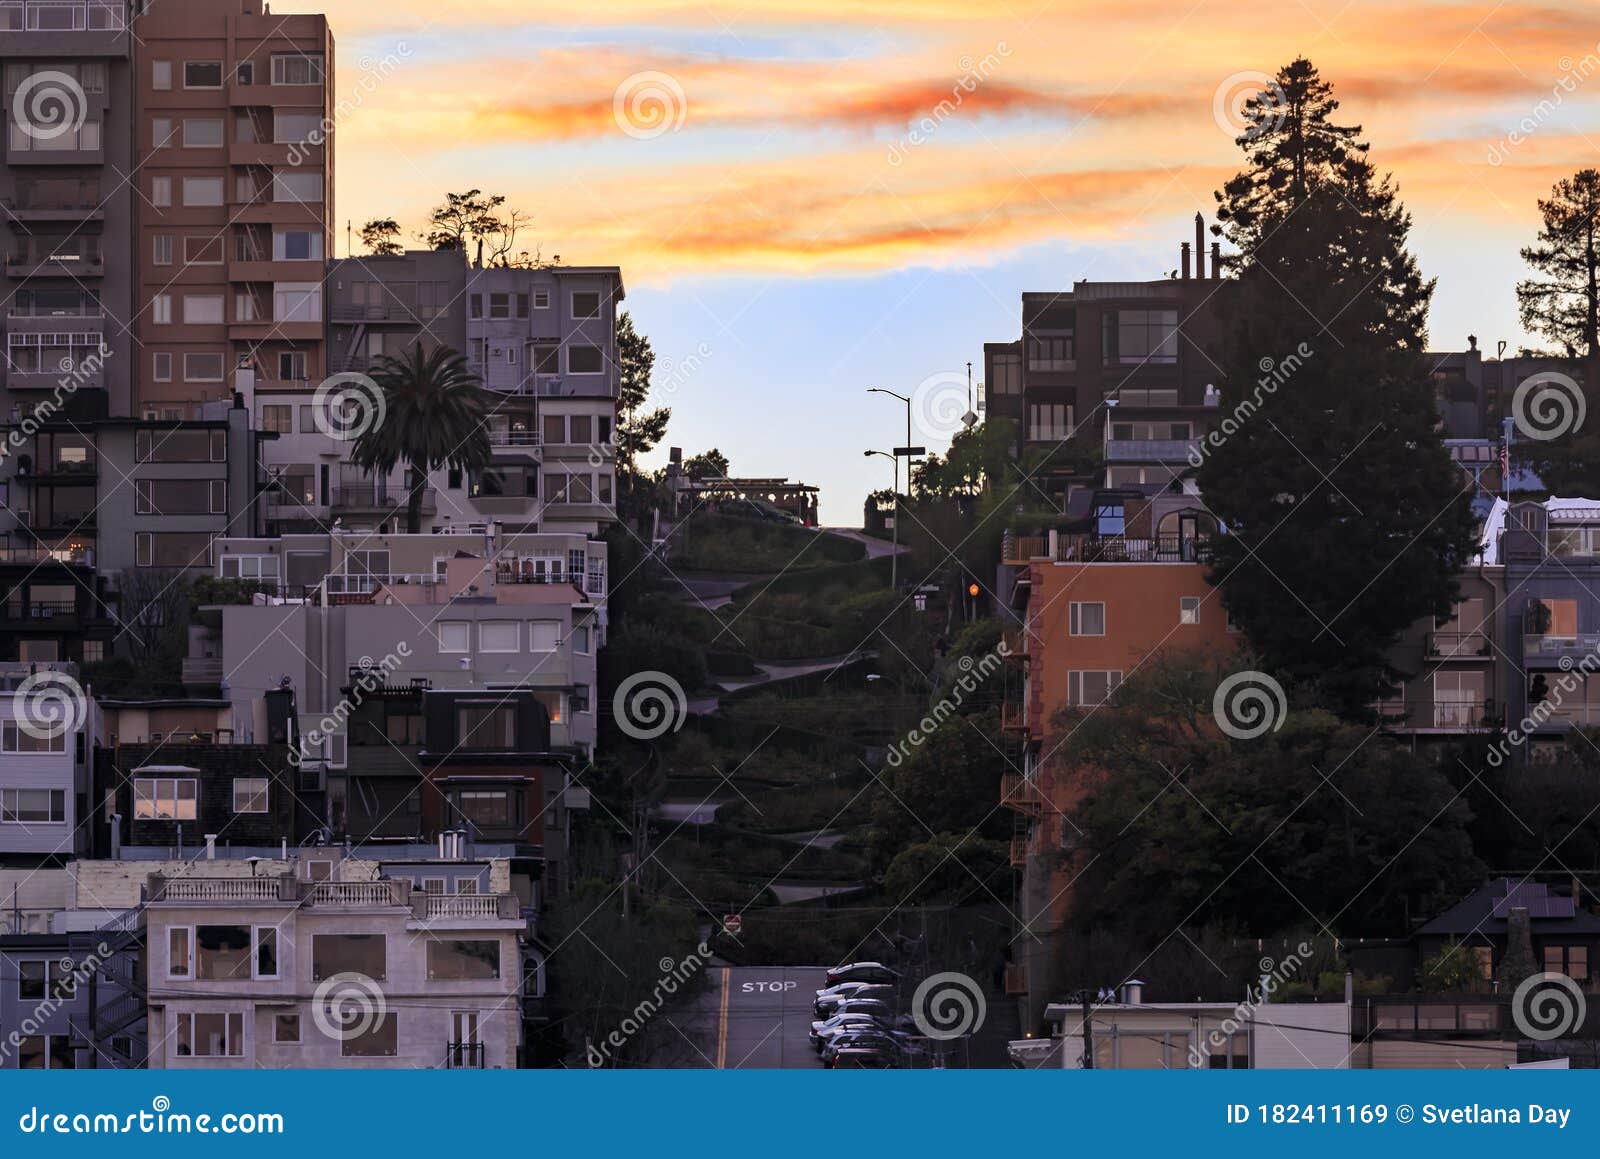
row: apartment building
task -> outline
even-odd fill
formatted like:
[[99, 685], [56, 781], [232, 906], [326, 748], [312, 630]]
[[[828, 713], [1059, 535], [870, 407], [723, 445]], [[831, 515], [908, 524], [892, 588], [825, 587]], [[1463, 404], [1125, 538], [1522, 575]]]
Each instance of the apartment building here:
[[156, 874], [150, 877], [146, 910], [149, 975], [149, 1065], [153, 1068], [357, 1067], [362, 1068], [515, 1067], [521, 1043], [521, 934], [525, 928], [517, 897], [508, 891], [448, 894], [416, 890], [408, 879], [337, 877], [313, 882], [292, 872], [264, 875], [251, 872], [204, 879]]
[[1506, 596], [1505, 573], [1502, 567], [1482, 566], [1458, 576], [1459, 595], [1448, 618], [1418, 620], [1402, 636], [1390, 653], [1390, 662], [1396, 670], [1407, 675], [1393, 695], [1375, 705], [1380, 718], [1390, 731], [1408, 739], [1414, 746], [1457, 738], [1466, 733], [1499, 728], [1504, 722], [1506, 701], [1503, 659], [1511, 653], [1502, 634]]
[[95, 573], [92, 551], [87, 549], [76, 558], [59, 558], [41, 548], [0, 548], [0, 640], [0, 661], [94, 663], [110, 654], [118, 630], [105, 581]]
[[165, 0], [145, 6], [137, 22], [134, 137], [140, 164], [134, 251], [137, 265], [138, 416], [179, 420], [194, 417], [197, 404], [227, 397], [234, 367], [251, 365], [261, 381], [306, 394], [326, 375], [322, 283], [331, 245], [333, 166], [331, 107], [333, 40], [322, 15], [268, 13], [260, 0]]
[[1020, 339], [984, 345], [986, 419], [1006, 418], [1018, 425], [1018, 452], [1025, 457], [1055, 452], [1066, 445], [1104, 448], [1104, 466], [1098, 477], [1079, 477], [1070, 463], [1044, 466], [1037, 474], [1042, 488], [1063, 501], [1075, 484], [1123, 488], [1146, 494], [1169, 488], [1189, 470], [1190, 451], [1215, 422], [1218, 411], [1217, 368], [1210, 353], [1221, 332], [1214, 302], [1219, 283], [1219, 248], [1213, 243], [1208, 276], [1202, 222], [1197, 214], [1194, 244], [1184, 243], [1176, 276], [1148, 282], [1078, 282], [1068, 291], [1023, 293]]
[[[89, 725], [85, 704], [70, 705], [70, 690], [76, 686], [77, 671], [74, 663], [0, 663], [0, 864], [11, 866], [46, 866], [60, 864], [85, 850], [84, 830], [80, 823], [89, 804]], [[59, 673], [60, 684], [38, 684], [35, 678], [44, 673]]]
[[1023, 1000], [1023, 1026], [1036, 1025], [1043, 1011], [1055, 933], [1070, 903], [1071, 869], [1058, 854], [1069, 847], [1073, 830], [1067, 821], [1082, 787], [1060, 774], [1053, 758], [1063, 732], [1056, 722], [1063, 711], [1090, 709], [1106, 701], [1129, 673], [1156, 652], [1186, 650], [1225, 655], [1240, 643], [1206, 577], [1215, 522], [1180, 496], [1162, 496], [1120, 508], [1117, 533], [1052, 533], [1043, 537], [1006, 537], [1004, 562], [1018, 569], [1012, 605], [1020, 627], [1008, 636], [1011, 665], [1001, 727], [1020, 750], [1021, 761], [1002, 777], [1002, 803], [1016, 814], [1011, 861], [1019, 871], [1018, 914], [1030, 935], [1016, 940], [1017, 959], [1008, 970], [1008, 990]]

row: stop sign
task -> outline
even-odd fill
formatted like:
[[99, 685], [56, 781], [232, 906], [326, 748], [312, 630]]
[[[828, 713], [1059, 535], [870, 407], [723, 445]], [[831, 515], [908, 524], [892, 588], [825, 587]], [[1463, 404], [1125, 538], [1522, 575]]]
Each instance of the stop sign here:
[[723, 922], [723, 928], [725, 933], [731, 936], [736, 936], [742, 931], [742, 916], [736, 913], [725, 915]]

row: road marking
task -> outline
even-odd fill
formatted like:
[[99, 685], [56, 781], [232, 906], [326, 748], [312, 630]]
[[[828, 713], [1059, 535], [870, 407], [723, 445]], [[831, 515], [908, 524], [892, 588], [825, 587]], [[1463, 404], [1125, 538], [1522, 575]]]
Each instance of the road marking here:
[[726, 1064], [731, 968], [724, 967], [721, 972], [721, 987], [720, 1014], [716, 1065], [717, 1069], [725, 1069]]

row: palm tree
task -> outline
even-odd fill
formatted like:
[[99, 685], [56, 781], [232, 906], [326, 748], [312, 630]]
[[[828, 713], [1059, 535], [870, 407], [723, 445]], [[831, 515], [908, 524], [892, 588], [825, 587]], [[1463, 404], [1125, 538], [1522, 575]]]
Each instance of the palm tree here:
[[426, 353], [419, 342], [404, 357], [380, 356], [372, 370], [372, 378], [382, 391], [385, 408], [382, 418], [355, 438], [351, 461], [379, 478], [403, 461], [410, 470], [406, 516], [408, 532], [419, 532], [422, 501], [430, 472], [445, 467], [471, 473], [487, 466], [491, 455], [486, 426], [487, 400], [480, 381], [459, 352], [442, 346]]

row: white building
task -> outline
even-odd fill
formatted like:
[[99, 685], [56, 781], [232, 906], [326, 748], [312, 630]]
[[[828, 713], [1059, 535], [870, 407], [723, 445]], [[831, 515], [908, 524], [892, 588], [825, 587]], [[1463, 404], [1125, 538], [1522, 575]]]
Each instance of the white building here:
[[89, 776], [89, 703], [76, 677], [76, 666], [70, 662], [34, 663], [0, 664], [0, 862], [11, 864], [44, 864], [81, 853], [80, 802], [87, 799]]

